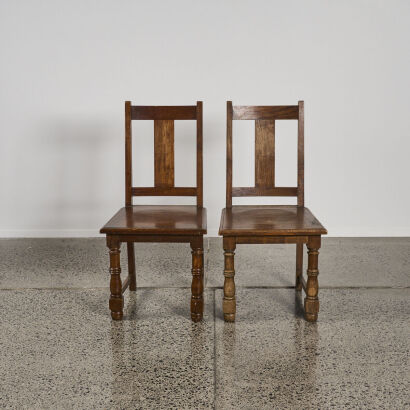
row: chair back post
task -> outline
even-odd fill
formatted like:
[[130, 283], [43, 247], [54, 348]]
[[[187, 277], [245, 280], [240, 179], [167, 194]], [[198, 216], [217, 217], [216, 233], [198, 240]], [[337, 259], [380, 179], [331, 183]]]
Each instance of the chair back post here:
[[226, 208], [232, 208], [232, 126], [233, 121], [232, 117], [233, 113], [232, 101], [227, 101], [227, 149], [226, 180]]
[[132, 206], [132, 138], [131, 115], [131, 102], [126, 100], [125, 105], [125, 206]]
[[202, 209], [203, 205], [203, 105], [202, 101], [197, 101], [196, 121], [197, 123], [197, 159], [196, 163], [197, 181], [197, 207]]
[[304, 101], [299, 101], [298, 104], [299, 111], [298, 118], [298, 165], [297, 180], [298, 184], [297, 205], [303, 207], [304, 205]]

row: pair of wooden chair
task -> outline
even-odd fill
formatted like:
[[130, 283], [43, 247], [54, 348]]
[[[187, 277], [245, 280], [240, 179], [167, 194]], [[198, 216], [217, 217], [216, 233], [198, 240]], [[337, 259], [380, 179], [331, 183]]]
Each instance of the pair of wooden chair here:
[[[207, 233], [206, 210], [203, 206], [202, 101], [195, 106], [132, 106], [130, 102], [125, 102], [125, 204], [99, 232], [106, 234], [110, 257], [110, 296], [109, 305], [113, 320], [121, 320], [123, 316], [124, 292], [128, 286], [132, 292], [136, 290], [134, 242], [182, 242], [191, 244], [192, 253], [191, 319], [195, 322], [201, 321], [203, 313], [204, 266], [203, 257], [203, 235]], [[234, 321], [236, 312], [234, 256], [236, 244], [283, 243], [296, 244], [296, 290], [304, 289], [306, 296], [304, 303], [306, 321], [317, 321], [319, 308], [318, 291], [318, 255], [322, 235], [328, 232], [304, 205], [304, 106], [303, 101], [293, 106], [232, 106], [232, 102], [227, 101], [227, 162], [226, 207], [222, 212], [219, 234], [223, 237], [224, 261], [224, 286], [223, 311], [225, 321]], [[232, 120], [255, 120], [255, 187], [232, 187]], [[275, 120], [298, 120], [298, 178], [297, 187], [275, 187]], [[154, 120], [154, 187], [132, 187], [132, 139], [131, 124], [132, 120]], [[196, 187], [175, 187], [174, 176], [174, 120], [196, 120], [196, 166]], [[232, 206], [232, 198], [242, 196], [297, 196], [297, 205], [281, 206]], [[187, 206], [163, 205], [132, 205], [132, 196], [196, 196], [196, 205]], [[127, 243], [129, 276], [121, 283], [120, 248], [123, 242]], [[307, 281], [302, 277], [303, 261], [303, 244], [307, 244], [308, 256]]]

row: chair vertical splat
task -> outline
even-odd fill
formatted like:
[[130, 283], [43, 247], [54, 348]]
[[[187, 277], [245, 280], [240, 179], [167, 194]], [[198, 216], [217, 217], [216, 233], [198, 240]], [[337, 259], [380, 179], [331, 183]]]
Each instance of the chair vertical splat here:
[[154, 120], [154, 179], [156, 187], [174, 187], [174, 120]]
[[255, 120], [255, 187], [266, 188], [275, 188], [275, 120]]

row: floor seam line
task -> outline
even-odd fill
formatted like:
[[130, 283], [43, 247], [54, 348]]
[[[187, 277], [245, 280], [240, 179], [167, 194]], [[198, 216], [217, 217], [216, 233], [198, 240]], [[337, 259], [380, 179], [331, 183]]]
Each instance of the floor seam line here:
[[[105, 290], [109, 290], [109, 287], [26, 287], [20, 287], [18, 288], [0, 288], [0, 291], [10, 291], [39, 290]], [[365, 289], [369, 290], [378, 289], [382, 290], [385, 289], [396, 289], [401, 290], [406, 289], [410, 289], [410, 286], [320, 286], [318, 290], [347, 289]], [[243, 286], [237, 285], [236, 288], [239, 289], [295, 289], [295, 286]], [[188, 286], [145, 286], [137, 287], [137, 289], [189, 289], [192, 287], [187, 285]], [[223, 286], [209, 286], [204, 288], [207, 290], [212, 290], [223, 289]]]
[[214, 314], [214, 401], [213, 406], [214, 410], [216, 409], [216, 401], [217, 381], [217, 371], [216, 346], [216, 289], [214, 289], [213, 292], [214, 304], [213, 308]]

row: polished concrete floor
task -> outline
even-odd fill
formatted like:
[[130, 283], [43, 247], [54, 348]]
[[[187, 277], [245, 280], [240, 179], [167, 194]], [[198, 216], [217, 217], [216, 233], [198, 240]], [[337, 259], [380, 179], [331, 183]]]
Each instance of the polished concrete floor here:
[[[112, 323], [108, 309], [108, 256], [103, 239], [20, 239], [0, 240], [0, 307], [1, 311], [0, 354], [0, 408], [20, 409], [108, 409], [170, 409], [375, 408], [398, 409], [410, 408], [410, 238], [325, 238], [320, 255], [321, 310], [317, 324], [306, 323], [302, 317], [301, 296], [292, 289], [295, 268], [294, 245], [239, 245], [236, 252], [237, 320], [233, 325], [222, 320], [222, 253], [220, 239], [208, 239], [205, 255], [206, 275], [204, 322], [195, 325], [189, 320], [190, 248], [183, 244], [136, 244], [138, 292], [126, 292], [124, 321]], [[122, 254], [124, 271], [126, 252]]]

